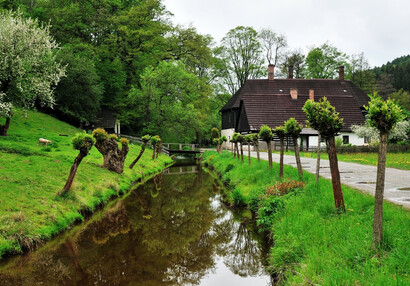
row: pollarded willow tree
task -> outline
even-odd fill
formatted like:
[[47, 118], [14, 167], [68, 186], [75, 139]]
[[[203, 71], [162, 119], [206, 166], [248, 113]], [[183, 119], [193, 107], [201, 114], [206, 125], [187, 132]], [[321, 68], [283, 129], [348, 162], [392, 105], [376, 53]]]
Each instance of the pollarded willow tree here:
[[95, 143], [96, 142], [93, 136], [83, 133], [78, 133], [72, 140], [72, 145], [74, 149], [79, 150], [79, 153], [75, 159], [70, 171], [68, 178], [65, 185], [62, 190], [61, 189], [57, 195], [62, 196], [70, 190], [78, 168], [80, 164], [84, 157], [86, 157], [89, 153], [89, 152]]
[[308, 125], [319, 132], [326, 140], [327, 149], [331, 172], [333, 190], [335, 206], [338, 209], [345, 211], [344, 201], [341, 186], [340, 175], [338, 167], [338, 163], [335, 140], [335, 135], [340, 131], [343, 126], [343, 119], [339, 118], [339, 114], [326, 98], [327, 97], [323, 97], [317, 103], [312, 100], [307, 100], [303, 108], [303, 110], [306, 114]]
[[125, 138], [120, 138], [121, 150], [119, 147], [117, 141], [118, 137], [113, 134], [108, 135], [104, 129], [98, 128], [93, 130], [92, 134], [96, 141], [95, 146], [99, 152], [103, 155], [104, 161], [103, 167], [111, 171], [113, 171], [119, 174], [123, 172], [124, 163], [129, 150], [129, 140]]
[[258, 133], [254, 133], [250, 135], [252, 136], [252, 142], [255, 148], [257, 153], [257, 157], [258, 163], [260, 162], [260, 158], [259, 145], [259, 135]]
[[251, 143], [253, 142], [253, 138], [252, 134], [249, 134], [244, 136], [244, 141], [247, 142], [248, 150], [248, 162], [250, 166], [251, 164], [251, 154], [250, 156]]
[[150, 140], [151, 146], [152, 144], [153, 152], [152, 159], [155, 159], [156, 157], [157, 150], [158, 148], [159, 143], [160, 145], [161, 137], [160, 139], [159, 135], [154, 135], [156, 136], [152, 136]]
[[226, 143], [228, 140], [226, 136], [224, 134], [220, 139], [220, 144], [222, 147], [225, 142], [225, 150], [227, 150], [227, 143]]
[[146, 146], [150, 140], [151, 138], [151, 136], [149, 135], [144, 135], [141, 139], [142, 143], [140, 151], [136, 159], [130, 164], [129, 168], [132, 169], [134, 166], [139, 160], [142, 156], [145, 150]]
[[259, 137], [267, 143], [268, 152], [268, 156], [269, 166], [271, 168], [273, 167], [272, 158], [272, 149], [271, 142], [273, 139], [274, 135], [270, 127], [266, 125], [262, 125], [261, 129], [260, 127]]
[[300, 158], [298, 143], [298, 139], [302, 130], [303, 126], [299, 124], [297, 120], [295, 118], [291, 117], [285, 123], [284, 130], [287, 135], [292, 137], [292, 139], [294, 147], [295, 156], [298, 172], [300, 177], [303, 177], [303, 171], [301, 163]]
[[284, 141], [286, 133], [285, 132], [285, 127], [283, 126], [279, 126], [274, 129], [274, 133], [279, 137], [280, 141], [280, 169], [279, 174], [280, 172], [280, 178], [283, 178], [283, 172], [284, 154]]
[[242, 136], [238, 133], [234, 133], [232, 136], [231, 142], [235, 143], [234, 144], [234, 157], [239, 159], [239, 150], [238, 146], [239, 140], [239, 136]]
[[[240, 149], [241, 155], [240, 157], [242, 162], [244, 161], [243, 149], [244, 137], [243, 135], [239, 134], [237, 137], [237, 141], [240, 145]], [[238, 156], [239, 158], [239, 153]]]
[[381, 246], [383, 235], [383, 203], [385, 175], [385, 170], [387, 147], [389, 133], [398, 122], [404, 120], [404, 116], [402, 110], [394, 101], [389, 99], [385, 101], [381, 98], [374, 95], [366, 108], [368, 112], [367, 119], [368, 125], [375, 127], [380, 133], [380, 138], [377, 169], [377, 174], [375, 196], [374, 218], [373, 227], [373, 246], [376, 250]]
[[0, 135], [6, 136], [13, 114], [13, 107], [20, 107], [26, 109], [33, 108], [35, 103], [45, 106], [53, 106], [54, 102], [53, 90], [64, 74], [65, 68], [57, 62], [55, 53], [59, 46], [50, 35], [49, 30], [49, 26], [40, 26], [37, 21], [23, 16], [21, 12], [0, 11], [0, 117], [6, 117], [5, 125], [0, 125]]

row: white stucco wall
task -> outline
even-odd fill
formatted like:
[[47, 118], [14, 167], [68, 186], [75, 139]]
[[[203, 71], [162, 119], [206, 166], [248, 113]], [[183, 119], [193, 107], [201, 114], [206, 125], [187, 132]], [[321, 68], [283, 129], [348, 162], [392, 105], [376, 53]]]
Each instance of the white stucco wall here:
[[[341, 132], [339, 136], [336, 136], [343, 140], [343, 136], [348, 136], [349, 138], [349, 144], [351, 144], [355, 146], [361, 146], [365, 145], [364, 140], [364, 138], [359, 138], [355, 133], [351, 132]], [[309, 139], [309, 147], [317, 147], [318, 139], [318, 137], [316, 136], [310, 136]], [[327, 143], [323, 142], [322, 141], [321, 146], [325, 147]], [[299, 139], [299, 145], [301, 142], [299, 137]]]
[[234, 128], [230, 128], [232, 129], [225, 129], [221, 130], [221, 137], [223, 136], [227, 136], [225, 137], [229, 140], [225, 143], [224, 143], [222, 147], [225, 148], [225, 144], [228, 144], [228, 149], [232, 148], [231, 147], [231, 145], [230, 141], [235, 131]]

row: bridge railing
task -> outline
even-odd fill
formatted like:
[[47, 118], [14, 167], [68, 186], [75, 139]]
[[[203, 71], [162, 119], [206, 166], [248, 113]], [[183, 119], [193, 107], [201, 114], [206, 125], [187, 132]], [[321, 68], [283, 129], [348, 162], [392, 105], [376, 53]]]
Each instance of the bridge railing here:
[[[166, 154], [167, 155], [169, 155], [169, 150], [183, 150], [183, 146], [187, 146], [193, 150], [199, 149], [199, 144], [176, 143], [175, 143], [162, 143], [162, 152]], [[128, 139], [132, 142], [134, 143], [141, 144], [143, 143], [141, 138], [133, 136], [121, 134], [120, 136], [121, 136]], [[151, 149], [152, 147], [152, 146], [150, 142], [147, 144]]]

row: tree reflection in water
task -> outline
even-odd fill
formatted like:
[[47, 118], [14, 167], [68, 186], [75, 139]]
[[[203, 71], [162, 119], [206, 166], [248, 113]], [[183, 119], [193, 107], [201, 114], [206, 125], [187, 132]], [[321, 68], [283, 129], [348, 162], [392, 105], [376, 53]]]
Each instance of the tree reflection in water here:
[[[36, 251], [25, 256], [12, 259], [7, 263], [0, 265], [0, 285], [185, 285], [196, 285], [215, 268], [216, 260], [221, 257], [232, 272], [241, 276], [260, 275], [263, 271], [261, 245], [255, 237], [250, 220], [235, 219], [231, 212], [223, 206], [219, 198], [219, 186], [211, 176], [189, 166], [159, 175], [132, 192], [129, 196], [114, 203], [107, 209], [97, 214], [87, 223], [74, 229], [71, 233], [65, 234]], [[184, 174], [178, 174], [181, 169]]]

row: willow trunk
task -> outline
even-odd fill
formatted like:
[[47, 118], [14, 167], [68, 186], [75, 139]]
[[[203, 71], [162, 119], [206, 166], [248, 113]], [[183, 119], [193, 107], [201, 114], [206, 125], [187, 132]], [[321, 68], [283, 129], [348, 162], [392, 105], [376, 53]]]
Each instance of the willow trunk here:
[[251, 164], [251, 160], [250, 147], [250, 143], [248, 143], [247, 147], [248, 145], [248, 162], [250, 166]]
[[293, 143], [295, 151], [295, 156], [298, 172], [299, 175], [302, 179], [303, 175], [303, 171], [301, 163], [299, 150], [298, 141], [298, 137], [294, 136], [291, 138], [293, 139]]
[[268, 143], [267, 141], [268, 152], [268, 156], [269, 168], [272, 168], [273, 167], [272, 160], [272, 148], [270, 140]]
[[334, 197], [335, 207], [344, 211], [345, 213], [345, 209], [343, 195], [341, 187], [340, 175], [338, 167], [338, 162], [336, 150], [335, 140], [334, 136], [333, 136], [326, 139], [327, 149], [329, 160], [331, 174], [332, 180], [332, 184]]
[[243, 148], [243, 144], [241, 141], [240, 145], [241, 157], [241, 161], [243, 162], [244, 161]]
[[142, 156], [145, 150], [146, 146], [146, 144], [143, 144], [141, 147], [141, 149], [136, 159], [130, 164], [129, 168], [132, 169], [134, 166], [139, 160]]
[[259, 164], [260, 162], [260, 157], [259, 146], [257, 145], [255, 145], [256, 150], [257, 154], [257, 158]]
[[380, 133], [380, 139], [378, 157], [377, 174], [375, 196], [374, 214], [373, 231], [373, 246], [376, 250], [379, 248], [382, 242], [383, 236], [383, 198], [384, 194], [385, 174], [386, 155], [387, 147], [388, 133]]
[[280, 178], [283, 178], [284, 173], [283, 169], [284, 161], [284, 137], [280, 137]]
[[58, 195], [61, 196], [68, 192], [71, 187], [77, 171], [78, 167], [83, 159], [83, 158], [87, 156], [87, 152], [81, 152], [80, 150], [80, 152], [75, 159], [70, 171], [68, 178], [65, 185], [62, 190], [59, 191]]

